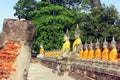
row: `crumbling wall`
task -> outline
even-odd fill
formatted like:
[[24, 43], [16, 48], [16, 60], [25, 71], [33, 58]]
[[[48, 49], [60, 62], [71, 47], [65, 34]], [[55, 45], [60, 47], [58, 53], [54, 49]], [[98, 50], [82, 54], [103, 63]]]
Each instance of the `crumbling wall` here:
[[11, 75], [11, 79], [14, 80], [26, 80], [27, 78], [27, 76], [29, 68], [31, 56], [31, 51], [32, 43], [34, 36], [35, 28], [33, 23], [29, 21], [25, 20], [8, 19], [5, 19], [3, 25], [3, 31], [1, 35], [0, 36], [0, 47], [1, 49], [4, 48], [5, 44], [7, 41], [11, 41], [15, 43], [19, 43], [21, 47], [17, 53], [16, 54], [16, 61], [13, 63], [15, 63], [16, 71]]

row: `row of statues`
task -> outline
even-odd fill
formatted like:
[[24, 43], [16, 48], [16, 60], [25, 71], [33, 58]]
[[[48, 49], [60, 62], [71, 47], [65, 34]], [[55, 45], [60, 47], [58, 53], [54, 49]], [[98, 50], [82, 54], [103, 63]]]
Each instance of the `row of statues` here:
[[[83, 46], [81, 39], [80, 38], [80, 30], [78, 24], [77, 25], [75, 31], [75, 36], [74, 34], [75, 38], [75, 42], [74, 40], [72, 47], [72, 51], [70, 51], [70, 43], [69, 38], [70, 38], [68, 30], [67, 30], [65, 35], [64, 36], [64, 40], [65, 42], [62, 47], [62, 53], [61, 51], [62, 55], [61, 55], [63, 58], [76, 59], [74, 60], [79, 59], [85, 59], [83, 60], [90, 59], [95, 59], [109, 61], [118, 61], [118, 53], [116, 47], [116, 42], [114, 38], [114, 36], [111, 42], [111, 46], [112, 48], [110, 51], [107, 46], [108, 44], [105, 38], [103, 45], [103, 50], [101, 50], [99, 40], [98, 42], [98, 38], [97, 41], [94, 46], [92, 42], [89, 44], [85, 43]], [[95, 49], [92, 47], [95, 46]]]
[[80, 47], [79, 58], [82, 59], [97, 59], [105, 61], [117, 61], [118, 59], [118, 53], [116, 47], [116, 43], [114, 39], [114, 36], [112, 42], [111, 40], [111, 45], [112, 49], [110, 51], [110, 48], [109, 50], [107, 46], [108, 44], [106, 40], [106, 38], [103, 44], [103, 50], [101, 50], [99, 46], [99, 44], [98, 40], [96, 44], [95, 42], [95, 49], [93, 49], [93, 45], [94, 44], [90, 43], [87, 48], [87, 44], [84, 44], [84, 50], [82, 44]]

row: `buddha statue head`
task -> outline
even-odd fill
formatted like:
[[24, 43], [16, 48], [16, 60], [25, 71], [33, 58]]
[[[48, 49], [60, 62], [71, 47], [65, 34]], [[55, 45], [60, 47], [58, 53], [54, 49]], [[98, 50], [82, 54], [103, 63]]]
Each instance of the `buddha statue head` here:
[[107, 44], [106, 37], [103, 44], [103, 48], [107, 48], [108, 42]]
[[116, 47], [116, 42], [114, 36], [111, 42], [111, 47], [114, 48]]
[[92, 40], [89, 45], [89, 48], [90, 50], [93, 49], [93, 45]]
[[43, 48], [43, 44], [41, 42], [40, 47], [41, 48]]
[[69, 37], [69, 32], [67, 28], [65, 35], [64, 36], [64, 41], [68, 41], [70, 36]]
[[95, 45], [95, 48], [99, 48], [99, 44], [100, 44], [97, 38], [97, 41]]
[[77, 25], [75, 31], [75, 38], [79, 38], [80, 36], [80, 30], [78, 24]]
[[84, 47], [84, 49], [87, 49], [87, 45], [88, 47], [87, 42], [85, 42]]

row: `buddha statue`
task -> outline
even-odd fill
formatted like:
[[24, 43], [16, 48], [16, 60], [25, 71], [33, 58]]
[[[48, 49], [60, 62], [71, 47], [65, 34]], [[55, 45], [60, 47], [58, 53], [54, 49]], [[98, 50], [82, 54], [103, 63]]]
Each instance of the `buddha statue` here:
[[81, 43], [80, 46], [79, 57], [81, 59], [83, 59], [83, 45]]
[[102, 55], [102, 59], [103, 61], [107, 61], [108, 60], [109, 50], [107, 47], [108, 43], [107, 44], [106, 37], [103, 44], [103, 48], [104, 48], [101, 55]]
[[45, 54], [45, 51], [42, 44], [40, 46], [39, 55], [38, 53], [37, 58], [43, 58]]
[[80, 37], [80, 30], [78, 24], [77, 25], [75, 31], [74, 37], [75, 35], [75, 41], [73, 43], [72, 47], [72, 51], [70, 53], [70, 57], [69, 55], [70, 59], [70, 60], [74, 60], [78, 59], [79, 55], [80, 48], [79, 45], [82, 44]]
[[74, 58], [78, 58], [79, 57], [80, 45], [81, 44], [82, 44], [80, 37], [80, 30], [78, 24], [77, 25], [75, 31], [74, 37], [75, 35], [75, 41], [73, 43], [72, 47], [72, 51], [70, 53], [70, 57], [73, 57], [74, 55]]
[[70, 45], [69, 36], [70, 38], [69, 33], [67, 28], [66, 33], [64, 36], [64, 40], [65, 42], [62, 47], [62, 51], [61, 54], [62, 52], [62, 57], [65, 58], [69, 57], [68, 56], [68, 54], [70, 50]]
[[95, 45], [95, 49], [96, 47], [95, 52], [95, 57], [94, 55], [95, 59], [101, 59], [101, 51], [99, 46], [99, 42], [97, 38], [97, 41]]
[[109, 61], [117, 61], [118, 57], [118, 53], [116, 47], [116, 42], [114, 38], [114, 36], [111, 42], [111, 45], [112, 49], [109, 54]]
[[92, 40], [91, 43], [89, 45], [88, 55], [88, 59], [93, 59], [94, 58], [94, 54], [93, 45]]
[[87, 43], [87, 41], [84, 45], [83, 57], [83, 58], [85, 61], [88, 57], [88, 50], [87, 45], [88, 47]]
[[73, 43], [73, 47], [72, 45], [73, 50], [77, 48], [77, 45], [82, 44], [82, 42], [80, 38], [80, 30], [78, 24], [77, 25], [75, 31], [75, 36], [74, 34], [75, 38], [75, 41]]

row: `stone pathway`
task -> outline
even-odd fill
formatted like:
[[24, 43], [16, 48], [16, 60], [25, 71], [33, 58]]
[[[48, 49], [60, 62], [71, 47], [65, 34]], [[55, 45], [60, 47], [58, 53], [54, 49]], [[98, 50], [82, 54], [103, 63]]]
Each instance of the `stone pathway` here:
[[31, 62], [28, 76], [28, 80], [74, 80], [74, 79], [66, 75], [62, 76], [58, 76], [57, 74], [52, 73], [52, 70], [44, 66], [39, 63], [32, 63]]

